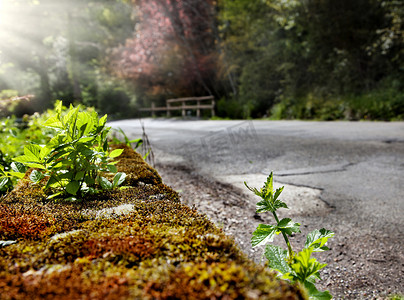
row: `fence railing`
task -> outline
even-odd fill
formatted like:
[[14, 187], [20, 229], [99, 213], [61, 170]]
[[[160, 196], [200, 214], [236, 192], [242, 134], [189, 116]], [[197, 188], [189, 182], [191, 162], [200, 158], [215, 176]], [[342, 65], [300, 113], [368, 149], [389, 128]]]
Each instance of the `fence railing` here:
[[[202, 97], [193, 97], [170, 99], [166, 100], [166, 107], [156, 107], [153, 101], [150, 108], [141, 108], [140, 111], [150, 111], [155, 118], [155, 112], [166, 111], [167, 117], [171, 117], [171, 111], [176, 111], [181, 110], [182, 117], [186, 117], [186, 111], [192, 110], [196, 110], [196, 116], [199, 118], [201, 115], [201, 110], [206, 109], [211, 109], [211, 117], [215, 116], [214, 108], [215, 104], [214, 96], [206, 96]], [[211, 103], [205, 104], [200, 103], [205, 101], [209, 101]], [[197, 104], [192, 104], [192, 102], [195, 103]]]

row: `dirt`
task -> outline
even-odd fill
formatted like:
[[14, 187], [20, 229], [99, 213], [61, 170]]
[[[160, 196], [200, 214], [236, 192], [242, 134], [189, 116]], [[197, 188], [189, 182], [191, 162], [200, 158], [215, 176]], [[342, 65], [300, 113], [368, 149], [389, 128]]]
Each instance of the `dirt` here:
[[[317, 287], [321, 290], [329, 290], [335, 299], [387, 299], [388, 295], [399, 294], [404, 294], [404, 263], [403, 244], [404, 236], [398, 234], [393, 238], [383, 233], [382, 228], [378, 231], [372, 230], [356, 230], [352, 224], [341, 223], [338, 215], [331, 206], [329, 209], [322, 209], [320, 213], [295, 211], [286, 215], [301, 224], [302, 233], [291, 238], [292, 245], [296, 251], [303, 246], [306, 234], [312, 230], [322, 228], [325, 224], [336, 233], [334, 238], [330, 239], [328, 246], [330, 250], [316, 256], [320, 262], [325, 262], [329, 265], [321, 272], [323, 280], [318, 283]], [[180, 193], [182, 202], [190, 206], [195, 206], [200, 212], [205, 214], [228, 235], [233, 236], [235, 241], [243, 252], [258, 263], [264, 263], [262, 247], [252, 249], [250, 244], [251, 234], [260, 223], [273, 223], [269, 215], [255, 213], [256, 197], [247, 195], [246, 191], [231, 184], [204, 177], [182, 165], [174, 164], [157, 164], [156, 168], [162, 177], [164, 182]], [[283, 247], [282, 240], [279, 238], [274, 242]]]

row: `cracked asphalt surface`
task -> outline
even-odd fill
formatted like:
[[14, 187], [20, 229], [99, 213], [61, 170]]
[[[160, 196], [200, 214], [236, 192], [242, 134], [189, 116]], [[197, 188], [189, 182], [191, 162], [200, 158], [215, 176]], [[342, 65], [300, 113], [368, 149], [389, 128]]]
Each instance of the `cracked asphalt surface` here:
[[[188, 204], [195, 205], [228, 233], [234, 236], [241, 249], [258, 262], [262, 252], [249, 246], [250, 233], [259, 223], [271, 221], [263, 216], [258, 218], [254, 213], [255, 198], [249, 196], [239, 187], [221, 183], [223, 178], [235, 176], [250, 178], [254, 174], [268, 175], [272, 170], [277, 183], [320, 190], [320, 199], [329, 207], [326, 213], [317, 213], [311, 210], [304, 214], [292, 214], [292, 219], [304, 225], [302, 229], [303, 234], [322, 227], [335, 231], [336, 235], [329, 243], [331, 250], [319, 256], [330, 265], [323, 272], [322, 288], [329, 289], [337, 299], [378, 299], [388, 294], [397, 293], [404, 294], [404, 252], [403, 248], [404, 232], [404, 122], [314, 122], [292, 121], [194, 121], [144, 119], [144, 126], [156, 156], [158, 170], [162, 175], [164, 181], [181, 191], [183, 200]], [[109, 123], [114, 127], [121, 127], [131, 139], [142, 134], [140, 120], [123, 120]], [[299, 247], [304, 241], [303, 235], [297, 235], [292, 242]], [[302, 193], [300, 202], [310, 201]]]

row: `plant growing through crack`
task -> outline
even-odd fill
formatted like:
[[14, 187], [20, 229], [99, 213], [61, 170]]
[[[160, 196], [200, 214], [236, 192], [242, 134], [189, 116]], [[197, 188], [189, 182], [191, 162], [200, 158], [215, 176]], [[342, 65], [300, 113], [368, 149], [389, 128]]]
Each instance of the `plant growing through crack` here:
[[[24, 147], [24, 155], [16, 157], [14, 161], [34, 169], [30, 175], [30, 180], [36, 183], [43, 182], [45, 190], [52, 191], [48, 199], [56, 197], [64, 197], [69, 200], [76, 200], [88, 193], [97, 192], [97, 185], [103, 189], [111, 189], [117, 187], [125, 180], [126, 174], [118, 171], [113, 160], [122, 153], [124, 149], [116, 149], [110, 152], [108, 146], [107, 135], [110, 129], [106, 126], [107, 114], [99, 119], [96, 111], [80, 111], [80, 106], [76, 107], [71, 106], [66, 112], [59, 100], [55, 109], [56, 114], [50, 117], [43, 125], [56, 131], [56, 135], [45, 145], [40, 145], [32, 143]], [[111, 183], [103, 174], [109, 174], [114, 175]]]
[[[250, 187], [244, 182], [247, 188], [258, 196], [263, 199], [257, 203], [256, 213], [271, 212], [276, 222], [275, 225], [260, 224], [253, 233], [251, 241], [253, 247], [261, 245], [266, 245], [264, 254], [269, 263], [269, 267], [277, 271], [281, 278], [289, 280], [293, 283], [299, 282], [305, 287], [308, 292], [310, 299], [326, 300], [332, 298], [331, 294], [327, 291], [318, 291], [315, 285], [317, 279], [321, 280], [319, 271], [327, 265], [318, 262], [317, 259], [311, 256], [313, 252], [322, 252], [330, 249], [326, 245], [327, 240], [335, 235], [333, 232], [325, 229], [315, 230], [308, 234], [303, 250], [297, 253], [294, 252], [288, 237], [295, 233], [300, 233], [300, 224], [294, 222], [289, 218], [278, 219], [277, 210], [281, 208], [288, 208], [286, 204], [278, 198], [285, 187], [278, 188], [274, 192], [273, 183], [273, 175], [272, 171], [264, 185], [260, 190]], [[267, 244], [273, 241], [274, 237], [281, 233], [287, 246], [287, 250], [275, 245]]]

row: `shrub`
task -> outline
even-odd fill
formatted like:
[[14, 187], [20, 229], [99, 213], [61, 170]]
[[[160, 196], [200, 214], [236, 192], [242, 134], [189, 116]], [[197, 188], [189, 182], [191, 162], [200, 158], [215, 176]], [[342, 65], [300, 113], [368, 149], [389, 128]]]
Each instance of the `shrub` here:
[[[13, 160], [33, 169], [29, 177], [31, 181], [44, 184], [44, 189], [53, 191], [49, 198], [69, 195], [68, 199], [73, 200], [83, 196], [88, 192], [96, 192], [96, 184], [104, 189], [112, 189], [123, 182], [126, 175], [118, 171], [112, 160], [122, 153], [123, 149], [115, 149], [109, 153], [107, 137], [110, 128], [105, 126], [107, 119], [106, 115], [99, 119], [96, 111], [80, 111], [80, 106], [76, 107], [70, 106], [69, 110], [63, 112], [62, 101], [56, 104], [55, 115], [50, 117], [42, 126], [56, 130], [56, 135], [45, 145], [41, 145], [32, 143], [24, 147], [24, 155], [18, 156]], [[106, 177], [101, 175], [105, 173], [116, 173], [111, 183]]]

